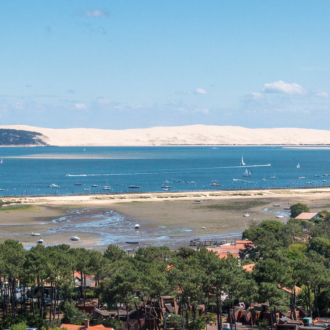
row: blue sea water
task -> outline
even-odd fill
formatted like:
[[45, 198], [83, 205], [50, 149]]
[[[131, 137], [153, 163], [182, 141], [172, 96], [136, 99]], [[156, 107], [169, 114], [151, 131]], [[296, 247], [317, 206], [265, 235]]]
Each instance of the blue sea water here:
[[[237, 189], [313, 187], [330, 185], [330, 176], [323, 176], [330, 173], [330, 150], [324, 149], [294, 149], [279, 147], [118, 147], [43, 147], [23, 148], [16, 147], [12, 148], [0, 148], [0, 158], [4, 160], [0, 167], [0, 196], [44, 195], [51, 194], [65, 195], [76, 194], [136, 192], [158, 192], [163, 191], [162, 186], [171, 186], [168, 191], [187, 191]], [[243, 177], [243, 173], [247, 167], [251, 173], [251, 177]], [[111, 191], [104, 191], [102, 186], [111, 186]], [[239, 166], [243, 155], [246, 166]], [[130, 189], [129, 185], [137, 185], [140, 189]], [[57, 184], [59, 188], [48, 188], [52, 184]], [[30, 156], [46, 158], [17, 158]], [[215, 183], [222, 186], [210, 186]], [[297, 169], [298, 162], [302, 168]], [[91, 186], [98, 185], [97, 189]]]

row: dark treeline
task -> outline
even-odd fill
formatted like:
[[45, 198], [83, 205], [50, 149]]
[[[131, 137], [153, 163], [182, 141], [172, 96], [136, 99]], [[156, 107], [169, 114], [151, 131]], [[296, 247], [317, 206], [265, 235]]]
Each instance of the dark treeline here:
[[43, 136], [41, 133], [26, 131], [22, 130], [8, 129], [0, 129], [0, 145], [46, 145], [46, 143], [42, 140]]
[[[269, 309], [287, 312], [293, 304], [301, 305], [315, 316], [327, 315], [330, 305], [330, 273], [328, 268], [330, 255], [330, 217], [326, 213], [326, 217], [310, 222], [291, 219], [286, 225], [272, 219], [252, 226], [244, 232], [243, 236], [253, 241], [255, 247], [242, 250], [238, 259], [231, 256], [220, 259], [215, 253], [204, 248], [198, 251], [183, 247], [174, 252], [166, 247], [139, 248], [134, 256], [128, 255], [116, 246], [110, 245], [104, 253], [80, 248], [72, 249], [67, 245], [46, 247], [39, 245], [26, 251], [18, 241], [8, 240], [0, 244], [1, 306], [2, 317], [0, 327], [5, 328], [21, 322], [27, 322], [28, 326], [43, 327], [59, 326], [60, 322], [82, 324], [86, 316], [74, 307], [74, 301], [80, 300], [83, 305], [88, 298], [97, 298], [99, 306], [105, 306], [109, 310], [118, 310], [124, 306], [126, 310], [140, 308], [145, 311], [147, 305], [160, 300], [160, 296], [174, 296], [180, 307], [180, 314], [169, 318], [170, 327], [177, 329], [202, 329], [212, 318], [210, 313], [200, 319], [196, 310], [199, 304], [205, 304], [206, 310], [216, 315], [218, 325], [220, 330], [222, 325], [222, 312], [230, 313], [231, 308], [240, 301], [250, 306], [251, 302], [269, 303]], [[302, 291], [293, 301], [280, 287], [285, 287], [294, 290], [295, 286], [301, 287]], [[86, 289], [86, 277], [95, 275], [96, 287], [92, 289]], [[252, 273], [246, 272], [242, 266], [251, 263], [255, 263]], [[130, 326], [127, 318], [127, 325], [115, 320], [115, 328]], [[81, 279], [77, 289], [75, 281], [75, 272]], [[60, 315], [64, 315], [64, 319], [60, 320]], [[226, 299], [222, 296], [226, 292]]]

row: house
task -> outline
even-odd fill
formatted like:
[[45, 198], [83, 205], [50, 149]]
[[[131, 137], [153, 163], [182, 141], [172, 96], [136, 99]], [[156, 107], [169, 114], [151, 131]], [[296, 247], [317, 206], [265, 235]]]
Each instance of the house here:
[[112, 328], [107, 328], [102, 325], [90, 326], [89, 324], [89, 320], [86, 319], [84, 325], [63, 324], [62, 324], [60, 328], [63, 328], [69, 330], [88, 330], [86, 329], [93, 330], [107, 330], [105, 329], [111, 330], [115, 330]]
[[294, 218], [297, 220], [306, 220], [311, 221], [312, 219], [321, 218], [323, 217], [317, 213], [301, 212], [303, 213], [301, 213], [296, 217]]
[[215, 252], [218, 256], [220, 258], [227, 258], [230, 253], [234, 258], [238, 258], [240, 250], [248, 250], [255, 247], [252, 241], [242, 240], [238, 240], [233, 244], [227, 243], [222, 245], [219, 247], [207, 247], [207, 250]]

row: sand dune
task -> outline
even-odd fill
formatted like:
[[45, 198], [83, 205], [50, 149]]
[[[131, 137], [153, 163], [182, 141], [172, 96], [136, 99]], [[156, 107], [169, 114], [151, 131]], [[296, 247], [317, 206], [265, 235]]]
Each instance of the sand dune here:
[[291, 128], [254, 129], [232, 126], [216, 126], [198, 125], [171, 127], [157, 127], [142, 129], [112, 130], [98, 129], [75, 128], [69, 129], [55, 129], [43, 128], [21, 125], [9, 125], [0, 127], [1, 128], [17, 129], [38, 132], [44, 135], [44, 139], [49, 145], [62, 146], [159, 146], [182, 145], [330, 145], [330, 131], [326, 130]]

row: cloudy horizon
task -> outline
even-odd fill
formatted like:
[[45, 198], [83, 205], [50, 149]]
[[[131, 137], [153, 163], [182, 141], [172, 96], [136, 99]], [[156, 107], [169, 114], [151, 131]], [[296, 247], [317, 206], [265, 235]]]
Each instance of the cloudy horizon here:
[[199, 124], [256, 128], [289, 127], [328, 129], [330, 102], [330, 47], [327, 40], [330, 28], [329, 14], [330, 4], [327, 0], [314, 1], [300, 0], [268, 2], [258, 0], [244, 1], [210, 0], [203, 2], [192, 0], [157, 2], [128, 0], [124, 3], [118, 0], [110, 2], [103, 0], [73, 0], [68, 3], [63, 0], [53, 3], [37, 0], [31, 4], [15, 0], [1, 4], [0, 25], [4, 32], [0, 37], [3, 50], [0, 54], [1, 71], [0, 80], [0, 125], [25, 125], [54, 128], [71, 128], [78, 127], [112, 129], [143, 128], [158, 126], [175, 126]]

